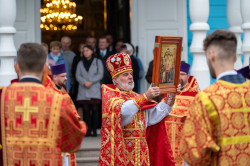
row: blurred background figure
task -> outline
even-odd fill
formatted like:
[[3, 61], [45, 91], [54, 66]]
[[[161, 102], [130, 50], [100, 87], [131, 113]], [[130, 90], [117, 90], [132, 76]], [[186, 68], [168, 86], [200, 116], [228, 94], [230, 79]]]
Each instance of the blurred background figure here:
[[127, 53], [127, 47], [124, 43], [119, 49], [119, 53]]
[[106, 37], [108, 41], [109, 45], [108, 47], [108, 51], [112, 53], [110, 54], [114, 54], [116, 52], [114, 44], [114, 40], [112, 34], [107, 34]]
[[78, 107], [77, 99], [78, 89], [78, 85], [79, 87], [78, 81], [77, 81], [75, 76], [76, 72], [76, 69], [78, 64], [81, 60], [83, 56], [83, 49], [86, 44], [83, 42], [82, 41], [79, 45], [78, 49], [79, 49], [77, 54], [74, 58], [72, 64], [71, 73], [73, 81], [73, 84], [71, 90], [71, 97], [77, 109]]
[[145, 76], [146, 81], [150, 84], [152, 83], [152, 79], [153, 69], [153, 65], [154, 61], [152, 60], [151, 60], [148, 66], [148, 68], [147, 72]]
[[66, 89], [68, 93], [70, 89], [70, 83], [69, 72], [66, 60], [65, 59], [60, 52], [61, 44], [59, 41], [52, 41], [50, 44], [50, 51], [51, 51], [48, 56], [49, 59], [54, 61], [55, 64], [65, 64], [67, 76], [67, 80]]
[[47, 59], [46, 63], [48, 66], [55, 65], [55, 62], [52, 60], [48, 58], [49, 50], [48, 45], [47, 44], [43, 42], [42, 45], [47, 55]]
[[95, 37], [91, 36], [88, 36], [86, 39], [85, 43], [86, 45], [90, 45], [94, 51], [95, 53], [97, 51], [96, 46], [97, 42]]
[[123, 45], [124, 41], [123, 43], [123, 40], [117, 40], [115, 44], [115, 53], [119, 53], [122, 45]]
[[[132, 44], [128, 43], [124, 43], [124, 44], [126, 47], [126, 53], [130, 56], [132, 64], [133, 73], [134, 83], [135, 85], [133, 91], [137, 92], [138, 93], [139, 93], [140, 85], [139, 87], [140, 81], [139, 75], [140, 71], [140, 67], [138, 63], [137, 59], [134, 55], [134, 48]], [[125, 49], [123, 45], [122, 48], [120, 48], [124, 50], [120, 50], [123, 52]], [[143, 68], [142, 69], [143, 71]]]
[[83, 55], [82, 60], [78, 63], [76, 71], [76, 78], [79, 84], [78, 89], [77, 101], [78, 103], [78, 112], [83, 120], [83, 116], [87, 124], [88, 128], [88, 130], [86, 136], [97, 136], [96, 129], [97, 129], [99, 112], [99, 106], [101, 103], [101, 81], [103, 77], [103, 73], [104, 73], [102, 61], [94, 56], [94, 52], [91, 46], [87, 45], [83, 47]]
[[[71, 38], [67, 36], [63, 36], [61, 39], [61, 52], [67, 63], [67, 67], [68, 71], [71, 71], [72, 63], [75, 56], [76, 56], [74, 52], [70, 50], [71, 42]], [[73, 84], [73, 80], [72, 77], [71, 72], [67, 72], [67, 73], [69, 80], [68, 82], [70, 83], [69, 88], [70, 96], [72, 96], [71, 92], [71, 88]]]
[[113, 82], [112, 83], [112, 78], [106, 66], [106, 60], [112, 55], [111, 52], [109, 52], [108, 48], [109, 44], [107, 39], [104, 35], [103, 37], [99, 38], [98, 46], [99, 48], [96, 53], [97, 58], [101, 59], [103, 64], [104, 70], [104, 74], [103, 78], [101, 82], [103, 84], [112, 84]]
[[46, 43], [42, 42], [42, 45], [47, 55], [48, 55], [49, 51], [48, 45]]

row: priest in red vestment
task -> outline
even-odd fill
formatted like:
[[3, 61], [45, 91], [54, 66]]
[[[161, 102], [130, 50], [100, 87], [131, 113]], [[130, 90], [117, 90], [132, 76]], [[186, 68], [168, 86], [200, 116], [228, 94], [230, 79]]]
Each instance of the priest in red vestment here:
[[164, 123], [166, 134], [170, 142], [173, 155], [175, 163], [176, 166], [184, 166], [184, 161], [181, 156], [180, 153], [180, 139], [182, 134], [182, 130], [184, 123], [185, 119], [189, 114], [189, 108], [192, 104], [194, 102], [194, 98], [200, 90], [197, 82], [194, 76], [189, 75], [188, 72], [189, 74], [190, 65], [182, 61], [181, 63], [180, 74], [180, 78], [181, 90], [176, 96], [174, 105], [171, 112], [168, 116], [164, 118]]
[[185, 121], [182, 133], [182, 137], [180, 147], [180, 152], [186, 162], [191, 166], [191, 165], [232, 166], [244, 166], [249, 165], [250, 161], [250, 85], [250, 81], [234, 70], [234, 64], [237, 58], [236, 54], [237, 46], [237, 38], [233, 32], [222, 30], [217, 30], [206, 37], [203, 44], [206, 55], [207, 62], [212, 78], [216, 78], [216, 82], [196, 95], [194, 102], [190, 108], [190, 113]]
[[63, 95], [43, 86], [41, 82], [42, 76], [45, 69], [46, 54], [43, 48], [40, 44], [32, 43], [25, 43], [20, 46], [18, 53], [18, 61], [15, 66], [17, 72], [20, 79], [19, 82], [14, 83], [7, 87], [2, 89], [1, 100], [1, 136], [0, 143], [2, 146], [0, 160], [0, 165], [6, 166], [10, 165], [21, 166], [62, 166], [62, 161], [61, 152], [68, 152], [72, 153], [78, 150], [81, 144], [83, 138], [86, 132], [86, 125], [80, 121], [73, 110], [70, 97]]
[[[48, 65], [48, 62], [46, 62], [45, 67], [45, 69], [43, 73], [42, 84], [44, 85], [46, 83], [47, 79], [47, 77], [51, 77], [51, 72]], [[11, 82], [11, 84], [19, 81], [19, 78], [15, 78], [17, 79], [12, 79]], [[15, 57], [14, 62], [16, 65], [17, 61], [17, 57]], [[42, 44], [43, 46], [45, 45], [43, 44]], [[45, 51], [47, 51], [46, 48]], [[16, 72], [18, 75], [17, 71]]]
[[[132, 91], [134, 85], [133, 78], [133, 70], [132, 70], [130, 57], [125, 53], [118, 53], [108, 58], [106, 62], [107, 67], [112, 76], [114, 85], [103, 85], [102, 90], [102, 108], [103, 106], [102, 115], [102, 126], [101, 133], [102, 139], [99, 163], [101, 165], [117, 165], [121, 166], [126, 165], [150, 165], [149, 152], [146, 137], [146, 128], [159, 122], [171, 112], [172, 106], [174, 103], [175, 94], [168, 94], [161, 103], [158, 104], [150, 99], [152, 99], [160, 94], [159, 87], [154, 87], [150, 86], [146, 93], [141, 95]], [[162, 149], [162, 153], [166, 154], [165, 158], [166, 164], [173, 165], [172, 152], [168, 153]], [[169, 145], [168, 149], [171, 149], [168, 141], [163, 138], [164, 142]]]
[[[48, 75], [45, 82], [45, 87], [50, 88], [54, 91], [55, 91], [61, 94], [69, 96], [69, 95], [65, 89], [66, 87], [67, 74], [66, 71], [65, 64], [58, 64], [50, 66], [52, 77], [52, 81]], [[63, 160], [64, 166], [76, 166], [76, 154], [74, 153], [62, 153]], [[76, 116], [80, 119], [80, 117], [77, 112], [74, 105], [73, 101], [71, 99], [70, 105], [71, 103], [74, 112]]]
[[46, 87], [50, 88], [59, 93], [64, 95], [68, 94], [66, 90], [65, 89], [67, 77], [66, 75], [67, 75], [65, 68], [65, 64], [58, 64], [50, 66], [51, 70], [51, 74], [52, 74], [51, 78], [49, 77], [47, 77], [44, 83], [45, 87]]

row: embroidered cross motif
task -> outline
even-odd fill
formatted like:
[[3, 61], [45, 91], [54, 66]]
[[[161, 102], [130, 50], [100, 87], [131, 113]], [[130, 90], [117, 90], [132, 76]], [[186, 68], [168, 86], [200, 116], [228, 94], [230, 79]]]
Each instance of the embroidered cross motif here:
[[22, 160], [23, 164], [24, 165], [28, 165], [31, 160], [36, 160], [36, 158], [37, 156], [35, 152], [32, 152], [32, 150], [28, 148], [23, 148], [23, 153], [16, 153], [15, 156], [17, 159]]
[[15, 112], [18, 112], [23, 113], [23, 121], [29, 121], [29, 115], [32, 111], [32, 113], [36, 113], [38, 112], [38, 108], [33, 106], [30, 106], [30, 98], [25, 98], [24, 101], [24, 105], [22, 106], [16, 106], [15, 108]]
[[140, 120], [139, 119], [138, 125], [139, 125], [142, 130], [143, 128], [143, 122]]

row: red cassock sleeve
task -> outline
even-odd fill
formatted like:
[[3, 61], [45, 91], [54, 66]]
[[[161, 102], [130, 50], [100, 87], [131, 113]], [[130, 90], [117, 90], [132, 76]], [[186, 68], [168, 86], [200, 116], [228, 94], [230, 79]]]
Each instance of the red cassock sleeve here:
[[62, 134], [61, 147], [62, 152], [67, 152], [71, 153], [75, 152], [80, 148], [81, 144], [83, 138], [86, 133], [86, 125], [82, 120], [81, 122], [79, 118], [75, 113], [75, 108], [72, 106], [70, 97], [65, 97], [62, 102], [60, 117], [60, 126], [62, 130]]
[[[164, 119], [158, 123], [152, 126], [147, 127], [147, 132], [146, 130], [147, 138], [146, 137], [149, 151], [150, 163], [151, 166], [175, 166], [173, 154], [171, 148], [171, 146], [166, 133], [165, 128]], [[143, 107], [143, 109], [147, 109], [155, 105], [156, 104], [150, 104], [145, 107]]]

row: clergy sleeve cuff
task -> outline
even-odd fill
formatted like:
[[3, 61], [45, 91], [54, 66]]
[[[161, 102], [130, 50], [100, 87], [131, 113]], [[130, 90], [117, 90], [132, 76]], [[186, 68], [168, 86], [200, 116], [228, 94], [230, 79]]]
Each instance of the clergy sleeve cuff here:
[[146, 93], [143, 94], [138, 96], [134, 98], [133, 99], [134, 102], [139, 109], [145, 105], [148, 101], [149, 100], [145, 94]]
[[175, 101], [175, 95], [172, 96], [172, 95], [167, 94], [165, 98], [164, 97], [164, 102], [170, 106], [171, 107], [174, 105]]

